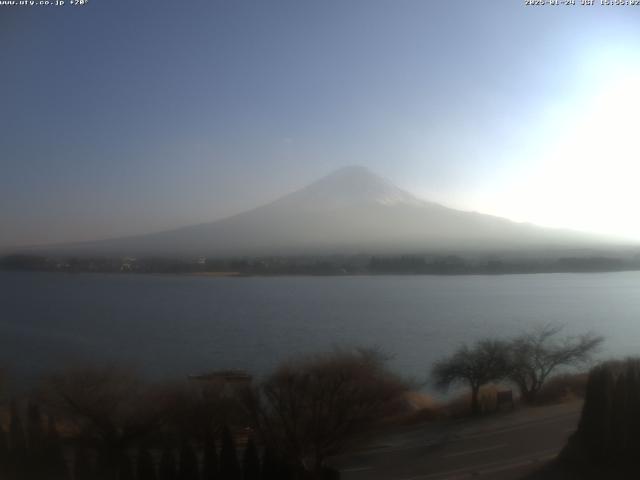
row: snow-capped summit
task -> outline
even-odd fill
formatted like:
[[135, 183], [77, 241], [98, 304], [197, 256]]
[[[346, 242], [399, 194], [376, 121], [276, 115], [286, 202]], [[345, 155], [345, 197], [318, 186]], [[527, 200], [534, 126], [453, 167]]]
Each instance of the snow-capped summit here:
[[346, 166], [295, 192], [275, 201], [270, 205], [281, 207], [293, 207], [297, 209], [316, 210], [326, 210], [368, 205], [424, 205], [425, 202], [362, 166]]

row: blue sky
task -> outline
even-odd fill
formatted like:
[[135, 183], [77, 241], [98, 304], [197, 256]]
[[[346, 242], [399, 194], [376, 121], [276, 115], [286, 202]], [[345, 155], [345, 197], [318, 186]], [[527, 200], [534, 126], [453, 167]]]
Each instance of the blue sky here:
[[419, 195], [454, 207], [482, 211], [537, 223], [618, 234], [640, 239], [640, 223], [630, 216], [640, 200], [632, 179], [638, 173], [634, 117], [640, 100], [640, 7], [568, 6], [524, 7], [524, 1], [322, 0], [230, 0], [156, 1], [90, 0], [85, 7], [0, 7], [0, 67], [2, 72], [0, 122], [0, 246], [80, 240], [141, 233], [216, 219], [271, 200], [346, 164], [362, 164]]

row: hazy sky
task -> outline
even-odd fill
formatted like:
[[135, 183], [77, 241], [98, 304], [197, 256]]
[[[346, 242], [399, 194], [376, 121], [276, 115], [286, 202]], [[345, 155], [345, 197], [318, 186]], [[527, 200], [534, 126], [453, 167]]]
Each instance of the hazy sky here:
[[227, 0], [153, 1], [92, 0], [84, 7], [0, 7], [0, 246], [98, 238], [140, 233], [211, 220], [260, 204], [346, 164], [362, 164], [423, 197], [450, 205], [543, 224], [620, 234], [640, 239], [640, 147], [640, 7], [523, 6], [524, 1], [336, 0]]

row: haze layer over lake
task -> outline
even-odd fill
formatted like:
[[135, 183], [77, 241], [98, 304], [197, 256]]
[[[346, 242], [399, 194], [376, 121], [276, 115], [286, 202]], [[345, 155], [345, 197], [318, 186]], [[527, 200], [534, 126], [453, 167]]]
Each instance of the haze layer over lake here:
[[0, 364], [9, 368], [16, 377], [26, 382], [45, 371], [69, 365], [108, 361], [134, 365], [151, 377], [180, 377], [213, 369], [243, 368], [257, 374], [266, 373], [280, 361], [294, 355], [325, 350], [334, 346], [378, 346], [395, 357], [392, 368], [423, 381], [432, 362], [464, 342], [487, 336], [503, 337], [517, 334], [532, 326], [551, 322], [564, 324], [569, 334], [593, 331], [607, 337], [601, 357], [640, 353], [640, 272], [589, 274], [553, 274], [490, 276], [423, 276], [220, 278], [187, 276], [113, 275], [0, 272], [0, 340]]

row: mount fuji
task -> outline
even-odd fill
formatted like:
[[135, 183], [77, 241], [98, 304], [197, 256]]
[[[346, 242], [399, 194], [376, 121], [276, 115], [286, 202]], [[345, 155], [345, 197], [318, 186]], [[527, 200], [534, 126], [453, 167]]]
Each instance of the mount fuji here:
[[123, 255], [221, 256], [240, 255], [368, 254], [467, 251], [586, 248], [604, 244], [603, 240], [588, 234], [545, 228], [480, 213], [457, 210], [423, 200], [400, 188], [364, 167], [350, 166], [341, 169], [301, 189], [258, 208], [216, 221], [150, 234], [59, 246], [48, 250], [71, 252], [78, 254]]

